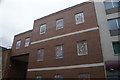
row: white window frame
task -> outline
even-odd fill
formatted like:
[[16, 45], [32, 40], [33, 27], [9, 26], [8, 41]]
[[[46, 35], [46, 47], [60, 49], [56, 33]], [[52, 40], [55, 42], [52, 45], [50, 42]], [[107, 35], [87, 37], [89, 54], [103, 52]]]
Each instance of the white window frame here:
[[[55, 48], [56, 54], [56, 59], [64, 58], [63, 57], [63, 45], [56, 45], [56, 50]], [[62, 50], [60, 50], [61, 52], [58, 51], [58, 48]]]
[[63, 75], [58, 74], [54, 76], [55, 80], [64, 80], [63, 77], [64, 79]]
[[[40, 26], [40, 34], [45, 34], [46, 32], [47, 27], [46, 29], [47, 25], [45, 24], [44, 24]], [[42, 28], [44, 28], [43, 32], [42, 29]]]
[[[64, 27], [64, 21], [63, 18], [56, 20], [56, 30], [62, 29]], [[61, 26], [61, 25], [63, 25]], [[59, 25], [60, 25], [60, 26]], [[59, 27], [58, 26], [59, 26]]]
[[20, 49], [21, 44], [21, 40], [18, 40], [16, 43], [16, 49]]
[[42, 48], [38, 50], [37, 53], [37, 61], [43, 61], [44, 59], [44, 48]]
[[36, 75], [35, 80], [42, 80], [42, 76], [40, 75]]
[[[75, 23], [78, 24], [84, 23], [85, 21], [84, 17], [84, 13], [82, 12], [75, 14]], [[83, 21], [78, 21], [81, 19], [79, 18], [83, 18], [81, 20]]]
[[30, 44], [30, 38], [26, 38], [25, 41], [25, 47], [28, 47]]
[[[88, 50], [87, 41], [85, 40], [83, 41], [78, 41], [77, 44], [77, 52], [78, 56], [87, 55], [88, 54]], [[83, 52], [82, 51], [83, 47], [85, 49], [85, 53]], [[82, 44], [83, 44], [83, 45], [82, 46]], [[80, 47], [80, 45], [81, 45], [81, 46]]]

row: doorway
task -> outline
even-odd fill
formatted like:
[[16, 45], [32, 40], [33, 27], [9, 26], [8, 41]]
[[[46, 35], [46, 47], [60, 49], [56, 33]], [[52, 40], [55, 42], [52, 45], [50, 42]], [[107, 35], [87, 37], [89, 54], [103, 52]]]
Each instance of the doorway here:
[[10, 61], [10, 67], [9, 74], [9, 78], [16, 79], [24, 79], [25, 80], [26, 78], [27, 73], [28, 65], [29, 54], [21, 54], [23, 55], [11, 56]]

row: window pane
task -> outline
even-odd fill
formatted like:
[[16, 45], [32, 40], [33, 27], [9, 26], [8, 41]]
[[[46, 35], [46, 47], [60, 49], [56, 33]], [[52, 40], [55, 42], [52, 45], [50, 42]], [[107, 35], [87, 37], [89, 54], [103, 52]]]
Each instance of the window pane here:
[[44, 49], [40, 49], [39, 51], [38, 49], [37, 57], [38, 62], [39, 61], [43, 61], [44, 53]]
[[78, 55], [84, 55], [88, 54], [87, 45], [87, 41], [81, 41], [77, 42], [77, 49]]
[[63, 19], [60, 19], [56, 21], [56, 30], [59, 29], [63, 28]]
[[55, 75], [54, 79], [55, 77], [55, 80], [63, 80], [63, 76], [61, 75]]
[[44, 34], [46, 31], [46, 24], [42, 25], [40, 27], [40, 34]]
[[60, 46], [56, 46], [56, 59], [61, 58], [63, 58], [63, 45], [58, 45]]
[[114, 20], [108, 20], [109, 28], [110, 30], [114, 30], [118, 29], [117, 19], [112, 19]]
[[83, 73], [79, 75], [79, 80], [90, 80], [90, 74], [86, 73]]
[[81, 13], [79, 13], [75, 15], [75, 18], [76, 24], [79, 24], [84, 22], [84, 16], [83, 12]]
[[120, 42], [113, 42], [113, 47], [115, 55], [116, 54], [120, 54]]
[[17, 41], [16, 45], [16, 49], [19, 49], [21, 44], [21, 40], [20, 40], [18, 41]]
[[39, 76], [36, 76], [35, 80], [42, 80], [42, 76], [38, 75]]
[[120, 18], [117, 19], [118, 23], [118, 28], [120, 28]]
[[116, 7], [120, 6], [120, 1], [116, 0], [113, 0], [113, 4], [115, 8]]
[[105, 9], [109, 9], [113, 8], [112, 3], [113, 2], [108, 1], [110, 2], [107, 1], [105, 2], [104, 3]]
[[30, 40], [30, 38], [27, 38], [25, 41], [25, 47], [29, 46]]

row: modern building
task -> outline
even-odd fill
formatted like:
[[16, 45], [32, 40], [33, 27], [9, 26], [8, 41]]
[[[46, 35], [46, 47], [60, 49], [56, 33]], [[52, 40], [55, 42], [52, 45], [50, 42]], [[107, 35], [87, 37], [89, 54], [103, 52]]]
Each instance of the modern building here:
[[103, 0], [100, 2], [95, 2], [95, 7], [96, 13], [99, 29], [101, 41], [102, 50], [104, 62], [106, 66], [106, 71], [107, 77], [112, 78], [114, 78], [119, 77], [120, 79], [120, 59], [119, 61], [120, 53], [120, 14], [119, 16], [120, 12], [120, 0]]
[[[34, 21], [34, 24], [33, 29], [17, 35], [14, 38], [14, 42], [7, 61], [9, 66], [8, 65], [7, 69], [5, 73], [7, 72], [7, 76], [4, 77], [7, 78], [34, 78], [37, 80], [44, 78], [62, 78], [60, 79], [67, 78], [87, 78], [87, 80], [90, 78], [96, 78], [117, 77], [119, 72], [118, 57], [120, 52], [118, 48], [120, 47], [120, 42], [118, 38], [120, 33], [119, 32], [120, 26], [118, 22], [119, 22], [119, 12], [118, 8], [119, 6], [119, 2], [116, 3], [112, 2], [113, 1], [108, 2], [104, 1], [100, 2], [96, 2], [92, 1], [93, 2], [85, 2], [66, 9], [57, 12], [41, 18]], [[108, 5], [112, 4], [112, 7], [108, 6]], [[114, 4], [118, 6], [113, 7]]]

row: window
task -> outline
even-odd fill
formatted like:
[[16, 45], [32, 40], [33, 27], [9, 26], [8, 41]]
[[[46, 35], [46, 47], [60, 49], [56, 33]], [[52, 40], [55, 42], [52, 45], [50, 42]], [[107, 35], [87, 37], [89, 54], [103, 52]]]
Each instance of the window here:
[[90, 80], [90, 74], [86, 73], [83, 73], [79, 75], [79, 80]]
[[30, 42], [30, 38], [26, 38], [25, 41], [25, 47], [28, 47]]
[[61, 75], [56, 75], [54, 76], [55, 80], [63, 80], [63, 76]]
[[114, 54], [120, 54], [120, 42], [113, 42], [113, 44]]
[[40, 34], [44, 34], [46, 31], [46, 24], [44, 24], [40, 26]]
[[82, 12], [75, 15], [75, 20], [76, 24], [79, 24], [84, 23], [84, 13]]
[[42, 80], [42, 76], [38, 75], [37, 75], [35, 79], [36, 80]]
[[61, 58], [63, 58], [63, 45], [60, 45], [56, 46], [56, 59]]
[[21, 45], [21, 40], [18, 40], [16, 44], [16, 49], [19, 49]]
[[120, 28], [120, 24], [119, 24], [120, 22], [120, 18], [116, 19], [108, 20], [109, 28], [111, 30], [115, 30]]
[[56, 21], [56, 30], [63, 28], [63, 19], [60, 19]]
[[40, 49], [39, 51], [38, 49], [37, 57], [37, 61], [43, 61], [44, 53], [44, 49]]
[[87, 55], [88, 54], [87, 45], [87, 41], [81, 41], [77, 42], [77, 51], [78, 55]]
[[120, 1], [118, 0], [108, 0], [110, 1], [105, 1], [104, 3], [105, 9], [109, 9], [114, 8], [120, 6]]

